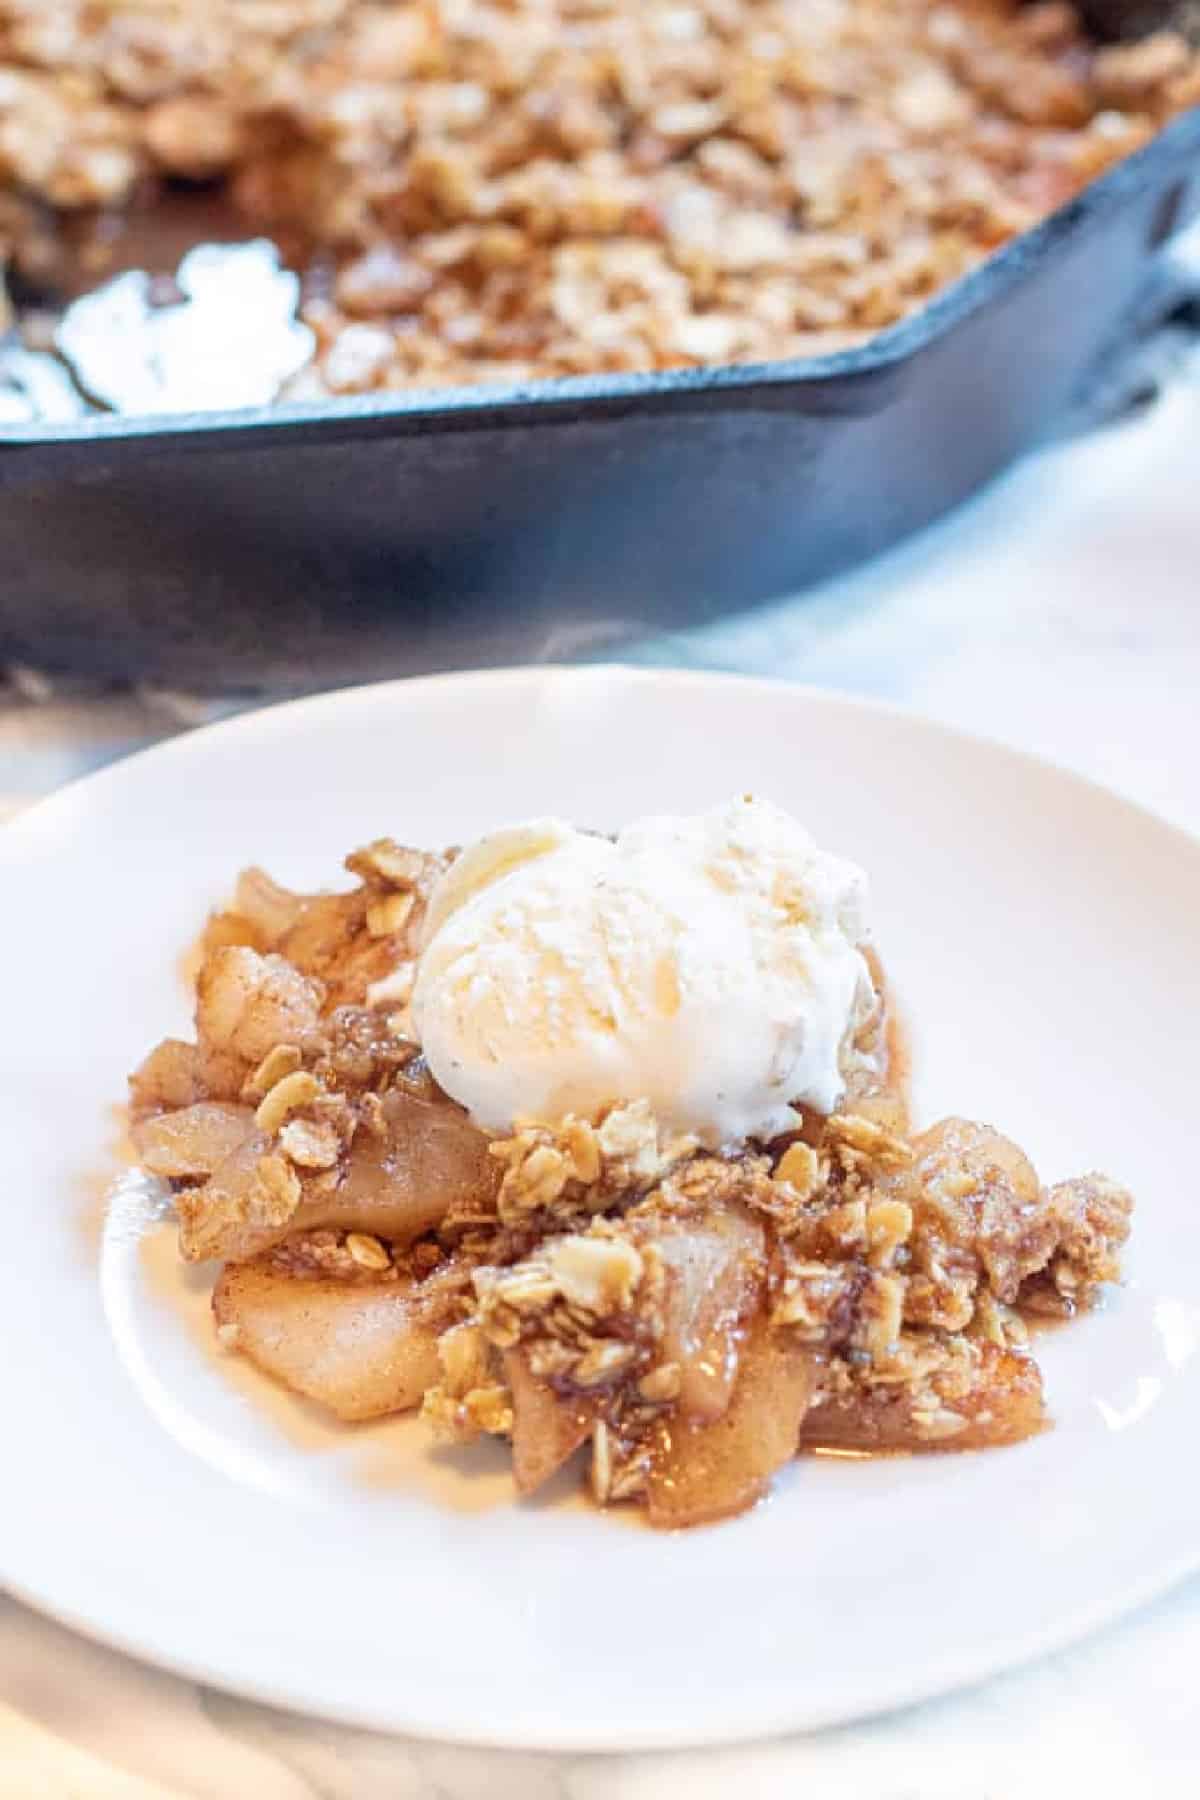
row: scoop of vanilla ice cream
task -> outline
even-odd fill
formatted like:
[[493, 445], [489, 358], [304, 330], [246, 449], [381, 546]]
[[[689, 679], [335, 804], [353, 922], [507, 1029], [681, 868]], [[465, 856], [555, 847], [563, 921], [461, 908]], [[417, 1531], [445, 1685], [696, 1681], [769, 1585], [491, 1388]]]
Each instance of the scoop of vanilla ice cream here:
[[796, 1106], [833, 1111], [843, 1090], [838, 1053], [870, 982], [864, 959], [866, 878], [856, 866], [822, 852], [796, 821], [766, 801], [745, 797], [700, 816], [644, 818], [610, 841], [550, 819], [499, 830], [463, 851], [433, 893], [412, 1001], [413, 1021], [434, 1077], [487, 1131], [508, 1132], [519, 1118], [555, 1124], [569, 1113], [591, 1118], [615, 1103], [646, 1099], [664, 1127], [693, 1134], [709, 1147], [769, 1138], [794, 1127]]

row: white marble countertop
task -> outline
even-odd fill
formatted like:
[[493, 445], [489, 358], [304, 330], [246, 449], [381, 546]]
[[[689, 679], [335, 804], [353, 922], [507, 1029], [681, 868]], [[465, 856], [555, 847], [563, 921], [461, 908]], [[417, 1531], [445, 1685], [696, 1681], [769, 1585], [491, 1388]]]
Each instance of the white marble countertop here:
[[[0, 1800], [137, 1800], [247, 1796], [261, 1800], [670, 1800], [815, 1794], [831, 1800], [1059, 1800], [1063, 1792], [1192, 1800], [1200, 1790], [1196, 1672], [1200, 1665], [1200, 1579], [1076, 1649], [960, 1695], [848, 1729], [721, 1752], [606, 1758], [518, 1756], [383, 1738], [283, 1715], [161, 1674], [92, 1645], [0, 1597]], [[898, 701], [1037, 750], [1094, 775], [1197, 831], [1200, 827], [1200, 523], [1196, 502], [1200, 447], [1200, 384], [1179, 383], [1146, 414], [1033, 458], [950, 521], [860, 574], [705, 631], [639, 647], [636, 660], [758, 670]], [[119, 699], [13, 699], [0, 709], [0, 815], [82, 770], [179, 727], [177, 703]]]

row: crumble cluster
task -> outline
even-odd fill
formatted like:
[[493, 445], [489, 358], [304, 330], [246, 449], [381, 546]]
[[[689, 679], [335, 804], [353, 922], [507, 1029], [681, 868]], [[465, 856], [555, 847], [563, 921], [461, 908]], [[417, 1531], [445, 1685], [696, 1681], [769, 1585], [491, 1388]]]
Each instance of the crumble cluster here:
[[1138, 44], [1096, 49], [1069, 4], [1042, 0], [546, 0], [144, 0], [136, 7], [85, 0], [0, 0], [0, 233], [0, 246], [34, 272], [52, 256], [47, 213], [138, 206], [170, 178], [225, 183], [241, 218], [279, 237], [312, 273], [303, 312], [321, 347], [299, 390], [319, 394], [764, 360], [816, 354], [856, 343], [904, 316], [1200, 99], [1200, 62], [1182, 37], [1162, 32]]

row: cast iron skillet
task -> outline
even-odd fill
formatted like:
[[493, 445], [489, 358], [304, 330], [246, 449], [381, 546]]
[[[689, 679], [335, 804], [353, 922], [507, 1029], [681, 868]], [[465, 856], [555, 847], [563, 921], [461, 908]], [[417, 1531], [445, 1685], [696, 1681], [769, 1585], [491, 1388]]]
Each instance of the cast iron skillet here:
[[907, 320], [859, 347], [817, 360], [433, 392], [148, 421], [102, 416], [62, 425], [0, 428], [0, 660], [206, 689], [301, 688], [444, 666], [524, 660], [616, 646], [641, 630], [690, 624], [804, 585], [886, 546], [950, 508], [1041, 437], [1117, 334], [1143, 284], [1153, 252], [1196, 208], [1200, 183], [1200, 108]]

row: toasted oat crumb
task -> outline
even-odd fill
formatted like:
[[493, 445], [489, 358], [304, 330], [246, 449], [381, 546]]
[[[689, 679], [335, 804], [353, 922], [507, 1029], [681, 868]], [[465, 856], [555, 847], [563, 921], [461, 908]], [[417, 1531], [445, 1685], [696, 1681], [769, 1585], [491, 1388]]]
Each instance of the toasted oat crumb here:
[[488, 1344], [480, 1328], [474, 1324], [465, 1321], [442, 1333], [438, 1341], [438, 1351], [443, 1371], [443, 1388], [453, 1398], [461, 1398], [473, 1389], [486, 1385], [489, 1362]]
[[333, 1168], [338, 1161], [341, 1151], [341, 1139], [331, 1124], [306, 1120], [289, 1120], [279, 1133], [279, 1147], [291, 1162], [302, 1168], [319, 1171]]
[[[136, 8], [106, 0], [10, 0], [0, 10], [0, 171], [11, 188], [63, 209], [119, 206], [162, 177], [225, 178], [241, 214], [257, 228], [297, 235], [335, 254], [336, 277], [309, 298], [306, 318], [318, 336], [317, 391], [343, 392], [654, 369], [829, 353], [896, 322], [1072, 193], [1196, 97], [1200, 62], [1178, 34], [1096, 51], [1070, 8], [1002, 0], [929, 6], [910, 0], [843, 0], [818, 6], [775, 0], [545, 0], [479, 0], [382, 6], [367, 0], [140, 0]], [[410, 854], [385, 839], [361, 854], [381, 880], [415, 886]], [[18, 240], [31, 258], [45, 236], [32, 207]]]
[[379, 882], [404, 894], [414, 893], [428, 884], [439, 863], [424, 852], [399, 845], [392, 839], [380, 838], [346, 859], [347, 868], [364, 879]]
[[913, 1226], [912, 1207], [904, 1201], [886, 1198], [868, 1204], [866, 1219], [867, 1242], [871, 1261], [877, 1266], [887, 1266], [894, 1261], [896, 1253], [910, 1238]]
[[374, 938], [383, 938], [397, 934], [404, 929], [415, 904], [415, 895], [410, 892], [395, 892], [371, 904], [367, 909], [366, 922], [369, 935]]
[[531, 1258], [508, 1268], [498, 1270], [485, 1268], [474, 1271], [473, 1284], [485, 1315], [535, 1313], [543, 1310], [559, 1296], [558, 1285], [543, 1258]]
[[322, 1091], [321, 1086], [314, 1076], [306, 1071], [299, 1070], [272, 1084], [255, 1113], [255, 1124], [270, 1135], [276, 1133], [290, 1113], [310, 1105], [319, 1098]]
[[598, 1504], [604, 1505], [609, 1500], [612, 1483], [612, 1459], [608, 1426], [604, 1421], [598, 1421], [593, 1429], [590, 1477], [592, 1492]]
[[363, 1268], [375, 1271], [381, 1271], [391, 1267], [391, 1256], [380, 1240], [371, 1235], [359, 1233], [349, 1233], [345, 1241], [347, 1249], [354, 1262]]
[[[532, 1148], [520, 1168], [522, 1206], [531, 1211], [547, 1209], [559, 1198], [569, 1178], [569, 1166], [566, 1158], [560, 1151], [548, 1144], [542, 1143]], [[517, 1183], [510, 1183], [509, 1198]]]
[[643, 1272], [643, 1259], [632, 1243], [618, 1239], [571, 1234], [551, 1242], [547, 1254], [549, 1274], [567, 1301], [599, 1315], [625, 1309], [630, 1305]]
[[902, 1279], [892, 1275], [875, 1275], [867, 1286], [861, 1305], [864, 1345], [874, 1361], [886, 1361], [901, 1338], [905, 1285]]
[[494, 1383], [469, 1389], [460, 1399], [441, 1387], [432, 1388], [426, 1393], [422, 1406], [422, 1417], [431, 1427], [438, 1442], [469, 1445], [483, 1435], [505, 1435], [511, 1431], [513, 1422], [511, 1399], [507, 1388]]
[[572, 1378], [576, 1386], [586, 1389], [608, 1383], [624, 1374], [637, 1359], [637, 1347], [631, 1344], [609, 1341], [594, 1344], [585, 1351], [573, 1370]]
[[243, 1097], [249, 1100], [265, 1097], [278, 1083], [301, 1068], [303, 1059], [299, 1047], [289, 1044], [278, 1044], [270, 1051], [247, 1080], [243, 1089]]
[[971, 1332], [999, 1349], [1025, 1345], [1028, 1340], [1028, 1330], [1018, 1311], [997, 1300], [988, 1289], [984, 1288], [975, 1297], [974, 1311], [970, 1326]]
[[642, 1399], [651, 1404], [669, 1402], [678, 1397], [681, 1385], [681, 1372], [678, 1363], [668, 1362], [659, 1365], [639, 1380], [638, 1391]]
[[300, 1183], [294, 1172], [281, 1156], [269, 1155], [262, 1158], [258, 1165], [258, 1175], [262, 1191], [268, 1198], [263, 1208], [264, 1215], [273, 1223], [284, 1223], [297, 1208], [301, 1195]]
[[587, 1122], [569, 1116], [562, 1128], [561, 1134], [563, 1150], [572, 1179], [586, 1187], [599, 1181], [602, 1169], [601, 1145], [595, 1132]]
[[853, 1114], [838, 1114], [830, 1117], [827, 1123], [828, 1134], [837, 1144], [882, 1167], [906, 1165], [912, 1158], [911, 1146], [903, 1139], [890, 1132], [873, 1120]]
[[569, 1220], [601, 1211], [617, 1197], [647, 1191], [695, 1150], [692, 1139], [664, 1135], [646, 1102], [613, 1108], [597, 1126], [569, 1115], [555, 1131], [536, 1123], [520, 1123], [511, 1138], [492, 1142], [490, 1154], [505, 1167], [498, 1199], [499, 1216], [504, 1224], [519, 1225], [539, 1214], [553, 1212]]
[[596, 1139], [604, 1169], [609, 1178], [627, 1190], [646, 1188], [662, 1179], [676, 1164], [693, 1154], [695, 1141], [687, 1136], [666, 1137], [648, 1103], [639, 1100], [611, 1110], [597, 1128]]
[[820, 1161], [816, 1151], [806, 1143], [797, 1141], [785, 1151], [774, 1171], [775, 1180], [786, 1184], [793, 1189], [798, 1199], [807, 1199], [820, 1186], [821, 1174]]
[[803, 1341], [818, 1344], [828, 1341], [835, 1328], [834, 1323], [853, 1293], [853, 1276], [845, 1267], [815, 1261], [795, 1263], [788, 1268], [782, 1291], [773, 1311], [772, 1320], [777, 1327], [794, 1327]]

